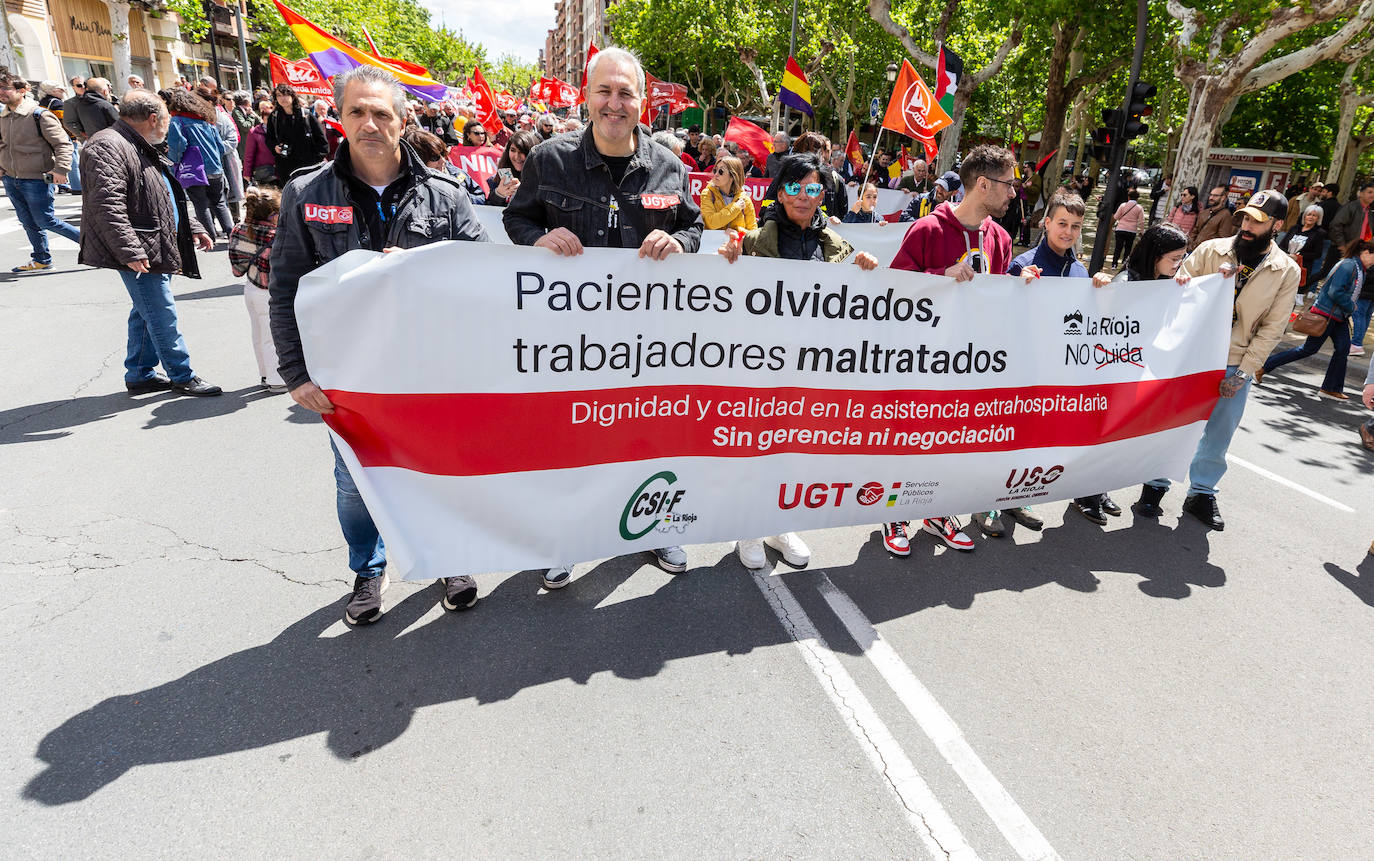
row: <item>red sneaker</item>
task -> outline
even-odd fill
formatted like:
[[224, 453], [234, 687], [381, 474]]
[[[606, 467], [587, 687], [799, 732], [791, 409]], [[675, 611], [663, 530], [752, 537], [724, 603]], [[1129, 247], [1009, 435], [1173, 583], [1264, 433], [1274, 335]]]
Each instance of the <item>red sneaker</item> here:
[[883, 532], [883, 542], [886, 549], [894, 555], [904, 557], [910, 555], [910, 543], [905, 531], [906, 522], [891, 522], [884, 525]]
[[957, 518], [951, 516], [925, 519], [923, 523], [923, 530], [939, 538], [949, 547], [961, 551], [971, 551], [975, 549], [974, 542], [962, 532]]

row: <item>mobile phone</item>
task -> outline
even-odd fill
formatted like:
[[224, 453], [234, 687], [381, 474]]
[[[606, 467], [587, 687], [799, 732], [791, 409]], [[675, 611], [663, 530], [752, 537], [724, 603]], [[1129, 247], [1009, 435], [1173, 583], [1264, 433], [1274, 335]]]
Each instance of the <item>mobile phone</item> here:
[[498, 173], [503, 183], [512, 181], [514, 177], [511, 168], [499, 168]]
[[44, 182], [50, 184], [54, 183], [54, 177], [52, 173], [44, 173], [42, 178]]

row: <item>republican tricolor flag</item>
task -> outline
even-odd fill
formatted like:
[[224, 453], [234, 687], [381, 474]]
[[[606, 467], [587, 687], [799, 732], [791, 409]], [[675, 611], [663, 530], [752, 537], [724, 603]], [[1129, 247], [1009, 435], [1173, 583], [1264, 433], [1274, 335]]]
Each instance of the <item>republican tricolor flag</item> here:
[[801, 111], [809, 116], [815, 116], [811, 102], [811, 88], [804, 72], [793, 57], [789, 56], [787, 60], [779, 91], [779, 101], [783, 104]]

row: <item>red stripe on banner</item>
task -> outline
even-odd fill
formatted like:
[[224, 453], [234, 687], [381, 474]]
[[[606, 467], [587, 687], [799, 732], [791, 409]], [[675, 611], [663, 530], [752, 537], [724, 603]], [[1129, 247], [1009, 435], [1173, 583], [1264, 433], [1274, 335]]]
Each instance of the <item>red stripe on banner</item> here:
[[434, 475], [486, 475], [690, 456], [747, 457], [786, 453], [862, 455], [949, 454], [1097, 444], [1155, 433], [1207, 419], [1217, 400], [1221, 370], [1170, 379], [1083, 386], [1048, 386], [950, 391], [884, 391], [682, 385], [516, 394], [381, 394], [326, 390], [336, 409], [325, 421], [348, 442], [364, 467], [399, 467]]

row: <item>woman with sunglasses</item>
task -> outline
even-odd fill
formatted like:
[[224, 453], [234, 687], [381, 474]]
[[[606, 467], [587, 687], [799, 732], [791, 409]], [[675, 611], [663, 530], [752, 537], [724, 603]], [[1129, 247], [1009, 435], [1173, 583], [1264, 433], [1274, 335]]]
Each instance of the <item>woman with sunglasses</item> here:
[[[821, 208], [826, 189], [821, 179], [821, 163], [815, 153], [786, 156], [782, 161], [777, 180], [777, 200], [763, 214], [759, 227], [741, 235], [735, 235], [717, 252], [732, 263], [742, 255], [834, 263], [843, 262], [855, 249], [830, 227]], [[810, 550], [799, 536], [790, 532], [761, 539], [740, 539], [736, 548], [740, 561], [749, 569], [760, 569], [766, 564], [764, 543], [778, 551], [789, 565], [802, 568], [809, 563]], [[866, 272], [877, 268], [879, 261], [871, 254], [860, 251], [854, 257], [854, 263]]]
[[488, 143], [488, 134], [482, 123], [472, 120], [465, 125], [463, 131], [462, 146], [486, 146]]
[[724, 155], [714, 166], [712, 179], [703, 191], [700, 204], [705, 228], [712, 230], [729, 229], [754, 230], [758, 225], [752, 198], [745, 187], [743, 167], [739, 159]]
[[[489, 205], [505, 207], [520, 185], [520, 176], [528, 154], [532, 148], [543, 140], [538, 133], [532, 130], [523, 130], [512, 135], [508, 141], [497, 167], [497, 173], [487, 179], [488, 192], [486, 202]], [[509, 170], [510, 179], [503, 179], [503, 170]]]

